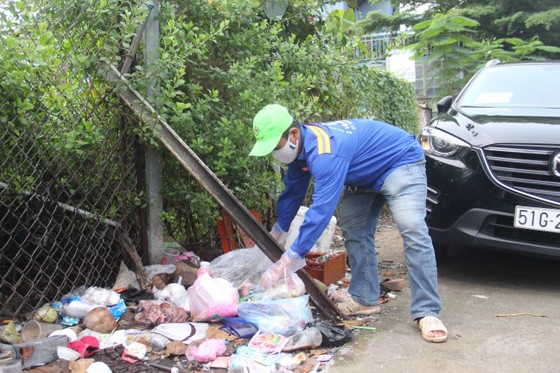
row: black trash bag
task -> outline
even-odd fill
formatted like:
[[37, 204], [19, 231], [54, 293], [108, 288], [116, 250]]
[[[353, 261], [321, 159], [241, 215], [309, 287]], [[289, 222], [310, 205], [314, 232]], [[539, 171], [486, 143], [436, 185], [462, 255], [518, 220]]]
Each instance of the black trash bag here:
[[333, 325], [327, 321], [317, 321], [311, 325], [320, 330], [323, 339], [322, 340], [321, 346], [326, 347], [338, 347], [343, 345], [351, 340], [352, 336], [352, 331], [344, 326], [339, 326]]
[[155, 299], [154, 294], [149, 292], [145, 290], [141, 290], [133, 288], [130, 288], [121, 292], [120, 295], [125, 301], [125, 304], [130, 305], [135, 305], [137, 301], [144, 300], [151, 300]]

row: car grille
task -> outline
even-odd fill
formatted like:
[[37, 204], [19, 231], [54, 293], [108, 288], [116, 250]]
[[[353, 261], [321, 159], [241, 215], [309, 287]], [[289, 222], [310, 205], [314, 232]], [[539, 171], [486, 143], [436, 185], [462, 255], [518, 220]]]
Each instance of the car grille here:
[[549, 165], [552, 155], [560, 149], [558, 148], [554, 149], [549, 147], [531, 147], [519, 145], [502, 145], [498, 146], [491, 146], [483, 149], [485, 158], [488, 166], [492, 174], [500, 183], [506, 187], [536, 198], [552, 202], [556, 204], [560, 203], [560, 179], [552, 174]]
[[426, 209], [428, 213], [432, 213], [433, 207], [439, 203], [439, 198], [441, 194], [441, 192], [432, 187], [428, 185], [427, 188], [427, 194]]
[[560, 235], [556, 233], [519, 229], [513, 227], [513, 217], [493, 215], [488, 217], [481, 231], [488, 234], [505, 239], [519, 242], [536, 243], [558, 247], [560, 244]]

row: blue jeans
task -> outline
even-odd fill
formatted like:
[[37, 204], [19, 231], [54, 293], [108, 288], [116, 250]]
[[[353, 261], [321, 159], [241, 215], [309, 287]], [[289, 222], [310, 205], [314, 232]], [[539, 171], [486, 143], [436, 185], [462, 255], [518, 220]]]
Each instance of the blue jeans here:
[[412, 296], [411, 316], [413, 320], [427, 316], [440, 317], [441, 303], [437, 288], [437, 271], [434, 250], [425, 220], [427, 186], [424, 160], [415, 163], [402, 166], [394, 170], [386, 179], [380, 191], [369, 189], [347, 187], [343, 195], [340, 216], [340, 225], [346, 240], [346, 248], [352, 275], [349, 287], [349, 294], [359, 303], [366, 306], [379, 305], [380, 285], [374, 239], [381, 208], [387, 202], [403, 240], [406, 264], [409, 276]]

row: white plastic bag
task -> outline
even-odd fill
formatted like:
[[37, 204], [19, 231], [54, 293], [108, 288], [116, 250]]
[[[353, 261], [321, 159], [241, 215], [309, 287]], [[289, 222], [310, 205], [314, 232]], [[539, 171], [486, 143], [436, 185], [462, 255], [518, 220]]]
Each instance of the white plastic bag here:
[[[309, 252], [313, 253], [330, 251], [332, 239], [336, 228], [337, 220], [334, 216], [330, 219], [329, 223], [315, 244], [314, 244]], [[290, 225], [288, 234], [284, 247], [287, 251], [291, 246], [299, 234], [299, 230], [302, 223], [309, 208], [305, 206], [300, 206], [299, 210]]]
[[61, 311], [62, 315], [66, 316], [79, 318], [83, 318], [91, 311], [96, 308], [101, 306], [98, 304], [93, 303], [79, 299], [73, 300], [66, 304], [61, 307]]
[[164, 265], [154, 264], [156, 265], [152, 265], [146, 266], [144, 268], [144, 272], [146, 276], [148, 283], [151, 283], [154, 276], [158, 274], [164, 273], [171, 274], [175, 271], [176, 268], [174, 264], [168, 265]]
[[190, 310], [189, 307], [188, 296], [187, 291], [183, 285], [179, 283], [172, 283], [167, 285], [160, 291], [154, 291], [154, 295], [155, 295], [157, 299], [168, 301], [172, 304], [176, 306], [180, 307], [188, 311]]
[[113, 286], [113, 290], [122, 289], [130, 287], [137, 289], [141, 288], [136, 278], [136, 274], [126, 266], [124, 262], [121, 261], [118, 275], [114, 285]]
[[201, 275], [187, 291], [189, 304], [191, 313], [195, 321], [216, 321], [220, 320], [224, 317], [229, 317], [237, 315], [237, 310], [239, 299], [239, 294], [236, 288], [228, 281], [222, 278], [214, 278], [205, 273]]
[[99, 305], [108, 306], [117, 304], [120, 300], [120, 295], [114, 291], [109, 289], [106, 289], [98, 287], [88, 287], [82, 296], [82, 299], [91, 303], [97, 304]]

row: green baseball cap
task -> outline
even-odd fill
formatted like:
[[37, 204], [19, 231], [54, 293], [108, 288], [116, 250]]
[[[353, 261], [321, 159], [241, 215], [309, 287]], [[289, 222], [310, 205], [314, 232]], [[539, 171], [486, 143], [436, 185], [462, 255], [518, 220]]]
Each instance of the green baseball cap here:
[[276, 104], [268, 104], [256, 114], [253, 120], [253, 130], [257, 141], [253, 147], [249, 155], [252, 156], [265, 156], [272, 152], [278, 144], [284, 132], [289, 128], [293, 121], [293, 119], [286, 107]]

